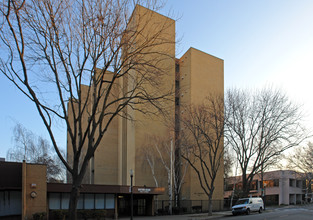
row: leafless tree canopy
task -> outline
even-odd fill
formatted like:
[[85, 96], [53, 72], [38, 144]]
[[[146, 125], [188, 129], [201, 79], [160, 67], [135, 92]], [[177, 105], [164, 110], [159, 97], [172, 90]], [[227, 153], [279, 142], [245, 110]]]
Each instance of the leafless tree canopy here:
[[285, 150], [298, 145], [306, 138], [306, 132], [302, 125], [302, 115], [300, 111], [300, 107], [294, 104], [281, 91], [268, 88], [253, 92], [248, 90], [231, 89], [227, 91], [225, 103], [225, 136], [235, 152], [239, 165], [241, 169], [244, 193], [246, 197], [249, 192], [249, 187], [254, 175], [259, 172], [263, 172], [268, 166], [274, 163]]
[[[167, 176], [168, 194], [170, 201], [175, 200], [175, 205], [178, 205], [178, 196], [182, 188], [187, 170], [188, 166], [187, 162], [180, 164], [181, 174], [180, 172], [181, 177], [179, 179], [176, 169], [175, 165], [176, 159], [174, 154], [175, 148], [173, 138], [171, 135], [171, 131], [167, 133], [170, 135], [161, 137], [159, 136], [151, 136], [147, 138], [147, 144], [142, 148], [143, 152], [142, 152], [145, 157], [146, 161], [150, 167], [153, 178], [157, 187], [161, 177], [157, 175], [156, 170], [164, 169]], [[170, 202], [170, 206], [174, 205]], [[164, 179], [163, 175], [161, 178]]]
[[12, 148], [8, 149], [7, 154], [7, 159], [10, 161], [22, 162], [24, 160], [28, 163], [34, 163], [43, 164], [47, 165], [47, 179], [49, 182], [53, 181], [57, 181], [57, 182], [65, 180], [65, 169], [62, 163], [55, 153], [48, 141], [41, 137], [36, 135], [22, 126], [21, 124], [17, 124], [14, 129], [13, 135], [14, 145]]
[[288, 167], [292, 169], [297, 170], [304, 173], [313, 173], [313, 144], [311, 143], [309, 143], [305, 146], [300, 146], [287, 157], [288, 165]]
[[235, 162], [235, 158], [233, 154], [232, 153], [231, 149], [227, 146], [225, 146], [227, 144], [224, 144], [224, 160], [223, 158], [224, 162], [224, 179], [228, 178], [229, 177], [233, 174], [233, 169]]
[[[168, 46], [175, 43], [169, 40], [164, 33], [172, 24], [171, 22], [151, 24], [149, 11], [139, 16], [130, 15], [137, 3], [143, 3], [147, 8], [156, 9], [160, 6], [153, 1], [105, 0], [26, 0], [9, 0], [0, 2], [0, 34], [1, 44], [0, 71], [23, 93], [34, 103], [43, 122], [49, 134], [54, 148], [72, 177], [73, 183], [73, 189], [70, 205], [72, 210], [76, 207], [78, 191], [88, 163], [113, 119], [118, 115], [129, 118], [125, 106], [147, 113], [162, 109], [160, 100], [166, 99], [168, 95], [172, 93], [172, 88], [164, 89], [162, 85], [162, 76], [168, 73], [165, 60], [172, 59], [165, 50], [154, 49], [158, 46], [163, 45]], [[73, 156], [69, 164], [61, 153], [53, 132], [56, 121], [63, 124], [67, 127], [68, 139], [72, 146]], [[82, 125], [87, 117], [87, 126]], [[83, 145], [88, 147], [83, 151]], [[136, 6], [136, 11], [141, 8]]]
[[[313, 155], [313, 144], [309, 142], [306, 146], [301, 146], [297, 147], [294, 151], [287, 156], [287, 168], [294, 170], [299, 171], [303, 173], [303, 178], [306, 183], [306, 191], [310, 196], [312, 199], [312, 190], [313, 170], [313, 159], [312, 161]], [[308, 198], [306, 195], [306, 199]]]
[[197, 174], [200, 182], [200, 186], [209, 198], [209, 215], [212, 215], [212, 198], [215, 187], [215, 181], [218, 174], [223, 167], [223, 162], [224, 148], [223, 144], [224, 122], [224, 108], [223, 97], [211, 94], [205, 101], [203, 105], [193, 106], [188, 110], [183, 120], [183, 124], [185, 128], [183, 136], [185, 140], [183, 142], [185, 146], [182, 152], [182, 156], [189, 164]]

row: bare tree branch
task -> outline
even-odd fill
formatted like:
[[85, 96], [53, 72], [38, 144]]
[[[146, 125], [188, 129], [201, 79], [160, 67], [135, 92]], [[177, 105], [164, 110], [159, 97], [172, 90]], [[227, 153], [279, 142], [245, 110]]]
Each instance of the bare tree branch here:
[[7, 154], [7, 159], [11, 161], [22, 162], [23, 160], [29, 163], [36, 163], [43, 164], [47, 165], [47, 181], [50, 182], [63, 182], [65, 179], [65, 168], [55, 153], [48, 141], [41, 137], [36, 135], [32, 132], [23, 127], [21, 124], [16, 124], [13, 131], [14, 147], [8, 149]]
[[255, 92], [236, 89], [231, 89], [227, 91], [225, 103], [225, 136], [235, 153], [241, 169], [243, 187], [244, 191], [242, 196], [248, 196], [254, 175], [265, 170], [277, 160], [284, 151], [298, 145], [304, 141], [308, 136], [306, 131], [302, 125], [302, 115], [300, 111], [300, 107], [294, 104], [281, 91], [267, 88]]
[[[166, 114], [164, 106], [170, 101], [168, 97], [173, 93], [173, 88], [164, 88], [164, 79], [168, 74], [168, 69], [173, 68], [167, 65], [168, 61], [174, 59], [167, 51], [170, 45], [176, 43], [166, 33], [169, 28], [173, 27], [174, 20], [168, 19], [164, 22], [152, 22], [152, 11], [135, 4], [142, 3], [153, 10], [159, 7], [155, 0], [147, 1], [112, 0], [67, 0], [33, 0], [25, 1], [9, 0], [0, 4], [1, 27], [0, 32], [1, 48], [4, 54], [0, 58], [0, 71], [24, 94], [33, 102], [48, 132], [54, 149], [70, 174], [73, 182], [70, 204], [71, 214], [71, 219], [75, 218], [75, 211], [82, 180], [89, 162], [113, 120], [118, 116], [133, 120], [127, 110], [138, 111], [144, 114]], [[68, 141], [72, 148], [72, 157], [66, 159], [61, 152], [53, 130], [56, 123], [61, 123], [67, 127]], [[134, 10], [133, 15], [128, 12]]]
[[198, 106], [194, 106], [186, 110], [187, 113], [182, 121], [183, 124], [186, 129], [183, 136], [185, 137], [185, 145], [182, 156], [189, 164], [197, 174], [201, 187], [209, 199], [209, 215], [212, 215], [212, 199], [215, 187], [215, 181], [219, 172], [223, 166], [224, 146], [223, 140], [224, 126], [224, 104], [223, 98], [217, 94], [210, 94], [203, 104]]

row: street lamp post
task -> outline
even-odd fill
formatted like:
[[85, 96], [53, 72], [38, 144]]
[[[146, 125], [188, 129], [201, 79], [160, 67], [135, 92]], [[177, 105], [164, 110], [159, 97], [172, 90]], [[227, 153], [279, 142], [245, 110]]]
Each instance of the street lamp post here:
[[133, 171], [131, 168], [130, 172], [131, 184], [131, 215], [130, 219], [133, 220]]

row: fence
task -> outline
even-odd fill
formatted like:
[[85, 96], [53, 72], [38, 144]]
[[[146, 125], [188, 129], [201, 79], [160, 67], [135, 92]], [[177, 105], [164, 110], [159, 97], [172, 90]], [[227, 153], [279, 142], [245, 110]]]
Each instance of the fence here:
[[[175, 201], [172, 201], [172, 214], [183, 214], [200, 213], [204, 213], [208, 212], [209, 203], [208, 200], [181, 200], [180, 203], [180, 208], [176, 207], [175, 205]], [[233, 200], [229, 199], [219, 200], [213, 200], [212, 203], [212, 211], [220, 211], [231, 210], [231, 207], [236, 204], [238, 198], [234, 198]], [[154, 209], [157, 215], [166, 215], [170, 214], [170, 200], [159, 200], [154, 202], [155, 209]], [[278, 205], [278, 196], [274, 198], [270, 197], [272, 196], [267, 196], [265, 201], [265, 205], [268, 206], [274, 205]]]
[[[155, 210], [157, 215], [166, 215], [170, 214], [170, 202], [172, 202], [172, 214], [183, 214], [200, 213], [204, 213], [208, 212], [209, 207], [209, 203], [208, 200], [181, 200], [180, 203], [180, 208], [176, 207], [175, 205], [175, 201], [165, 200], [157, 200], [159, 201], [155, 201], [154, 206], [155, 204]], [[212, 211], [220, 211], [225, 210], [224, 207], [224, 200], [212, 200]]]

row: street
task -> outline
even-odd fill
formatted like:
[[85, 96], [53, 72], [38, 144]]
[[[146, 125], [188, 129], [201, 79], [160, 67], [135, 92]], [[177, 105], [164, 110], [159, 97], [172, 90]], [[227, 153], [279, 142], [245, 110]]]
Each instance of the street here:
[[236, 216], [228, 215], [217, 219], [225, 219], [232, 220], [243, 219], [264, 220], [275, 219], [292, 220], [296, 219], [307, 220], [312, 220], [313, 218], [313, 205], [308, 205], [310, 206], [299, 206], [287, 207], [272, 209], [270, 209], [260, 214], [258, 213], [253, 213], [249, 215], [242, 215]]
[[[214, 212], [212, 216], [207, 216], [205, 213], [201, 214], [195, 214], [164, 216], [138, 217], [138, 216], [134, 217], [135, 220], [165, 220], [208, 220], [215, 219], [222, 220], [220, 219], [227, 220], [243, 220], [241, 219], [248, 220], [277, 220], [292, 220], [296, 219], [301, 220], [313, 220], [313, 205], [311, 204], [309, 205], [297, 206], [275, 207], [269, 207], [267, 210], [260, 214], [258, 212], [252, 213], [249, 215], [241, 215], [233, 216], [230, 211], [218, 212]], [[129, 219], [129, 217], [119, 218], [122, 219]]]

